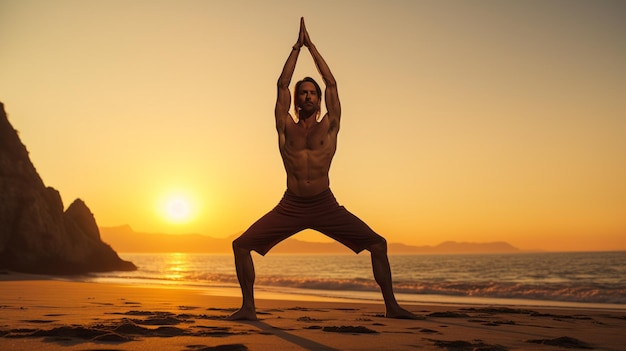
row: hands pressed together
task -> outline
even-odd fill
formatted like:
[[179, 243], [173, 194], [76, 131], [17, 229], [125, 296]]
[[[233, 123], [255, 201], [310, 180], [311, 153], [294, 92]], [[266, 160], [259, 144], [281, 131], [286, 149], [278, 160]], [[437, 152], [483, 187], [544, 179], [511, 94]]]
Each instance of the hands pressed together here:
[[298, 39], [296, 43], [293, 47], [294, 49], [298, 50], [303, 46], [309, 48], [314, 46], [310, 39], [309, 35], [306, 29], [305, 23], [303, 17], [301, 17], [299, 34]]

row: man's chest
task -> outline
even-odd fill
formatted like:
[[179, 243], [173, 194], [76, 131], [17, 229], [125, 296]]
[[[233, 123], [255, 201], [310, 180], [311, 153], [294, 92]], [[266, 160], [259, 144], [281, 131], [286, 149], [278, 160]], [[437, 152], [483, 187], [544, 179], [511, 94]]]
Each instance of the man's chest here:
[[323, 121], [307, 127], [299, 124], [293, 124], [286, 128], [285, 139], [285, 148], [286, 148], [292, 151], [305, 150], [323, 150], [333, 146], [335, 144], [333, 141], [333, 137], [329, 131], [327, 124]]

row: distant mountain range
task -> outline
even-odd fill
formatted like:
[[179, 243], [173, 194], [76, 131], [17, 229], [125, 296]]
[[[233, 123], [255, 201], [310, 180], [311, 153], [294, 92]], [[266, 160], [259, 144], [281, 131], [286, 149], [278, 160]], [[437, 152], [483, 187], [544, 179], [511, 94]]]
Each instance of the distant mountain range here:
[[[163, 234], [135, 232], [130, 226], [120, 226], [116, 227], [100, 227], [100, 233], [103, 241], [109, 244], [118, 252], [136, 253], [159, 252], [207, 253], [232, 253], [231, 244], [236, 235], [226, 238], [216, 238], [199, 234]], [[520, 252], [519, 249], [505, 242], [476, 243], [447, 241], [435, 246], [414, 246], [397, 243], [388, 243], [389, 254], [450, 254], [473, 253], [513, 253]], [[305, 242], [292, 237], [282, 242], [272, 249], [272, 253], [347, 254], [353, 252], [337, 242], [324, 243], [316, 242]]]

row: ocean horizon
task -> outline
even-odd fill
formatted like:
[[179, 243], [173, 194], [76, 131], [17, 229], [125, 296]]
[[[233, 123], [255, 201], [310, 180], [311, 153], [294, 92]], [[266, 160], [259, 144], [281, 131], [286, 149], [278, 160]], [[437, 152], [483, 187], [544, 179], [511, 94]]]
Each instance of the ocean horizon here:
[[[397, 299], [404, 304], [438, 303], [447, 304], [515, 305], [584, 308], [626, 309], [626, 251], [611, 252], [585, 252], [433, 255], [427, 254], [389, 255]], [[382, 298], [373, 277], [369, 255], [317, 254], [270, 254], [264, 257], [253, 253], [256, 272], [255, 292], [256, 298], [313, 301], [369, 301], [382, 303]], [[138, 267], [137, 271], [96, 273], [81, 277], [86, 281], [194, 289], [203, 289], [208, 293], [229, 296], [240, 296], [232, 255], [224, 254], [170, 253], [120, 253], [121, 258], [134, 262]]]

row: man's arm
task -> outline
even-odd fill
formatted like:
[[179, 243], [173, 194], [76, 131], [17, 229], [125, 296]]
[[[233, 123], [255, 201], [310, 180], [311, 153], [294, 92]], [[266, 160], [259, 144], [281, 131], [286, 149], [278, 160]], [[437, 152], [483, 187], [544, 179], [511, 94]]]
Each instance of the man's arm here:
[[289, 110], [291, 105], [291, 95], [289, 89], [289, 85], [291, 81], [295, 68], [300, 51], [300, 49], [304, 44], [303, 19], [301, 19], [301, 25], [298, 39], [287, 59], [277, 83], [277, 99], [275, 109], [276, 127], [279, 133], [283, 131], [285, 126], [285, 122], [290, 118]]
[[301, 26], [304, 36], [304, 44], [309, 50], [313, 58], [315, 64], [325, 83], [325, 100], [328, 116], [332, 125], [334, 124], [338, 131], [341, 112], [341, 108], [338, 93], [336, 81], [329, 67], [315, 46], [311, 41], [308, 33], [304, 24], [303, 18], [301, 21]]

